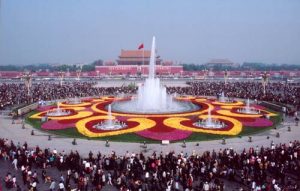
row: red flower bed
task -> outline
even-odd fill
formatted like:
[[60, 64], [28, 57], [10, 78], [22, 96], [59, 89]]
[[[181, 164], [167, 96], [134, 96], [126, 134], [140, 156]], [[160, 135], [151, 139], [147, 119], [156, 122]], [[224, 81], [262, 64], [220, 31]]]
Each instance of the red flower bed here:
[[59, 121], [55, 120], [50, 120], [46, 122], [44, 122], [41, 126], [41, 128], [47, 130], [58, 130], [70, 128], [74, 128], [75, 127], [75, 123], [69, 122], [71, 123], [60, 123]]
[[137, 135], [154, 140], [171, 140], [169, 141], [182, 140], [187, 138], [193, 133], [189, 131], [184, 131], [176, 129], [172, 129], [174, 130], [170, 132], [154, 132], [149, 130], [139, 131], [141, 132], [136, 132]]

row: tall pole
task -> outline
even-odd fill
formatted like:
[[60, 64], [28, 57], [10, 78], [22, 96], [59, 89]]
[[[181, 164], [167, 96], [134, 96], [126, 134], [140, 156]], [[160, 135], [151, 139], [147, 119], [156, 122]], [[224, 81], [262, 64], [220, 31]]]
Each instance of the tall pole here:
[[263, 76], [262, 77], [263, 92], [264, 96], [266, 93], [266, 86], [268, 82], [268, 76], [267, 72], [264, 72]]
[[99, 74], [99, 70], [96, 70], [98, 80], [99, 78], [100, 80]]
[[24, 79], [25, 85], [27, 89], [27, 95], [30, 96], [30, 89], [32, 85], [32, 74], [31, 76], [30, 72], [27, 72], [23, 74], [22, 77]]
[[[143, 48], [143, 53], [142, 58], [143, 56], [142, 61], [142, 66], [143, 64], [142, 68], [144, 68], [144, 46]], [[141, 71], [140, 71], [142, 75], [143, 73], [141, 68]]]
[[224, 75], [224, 79], [225, 85], [227, 85], [228, 75], [229, 75], [227, 70], [225, 70]]
[[80, 68], [76, 70], [77, 79], [79, 82], [81, 74], [82, 70], [82, 66], [80, 66]]
[[64, 76], [65, 76], [65, 72], [61, 71], [59, 72], [58, 73], [60, 80], [60, 86], [64, 85], [63, 84]]

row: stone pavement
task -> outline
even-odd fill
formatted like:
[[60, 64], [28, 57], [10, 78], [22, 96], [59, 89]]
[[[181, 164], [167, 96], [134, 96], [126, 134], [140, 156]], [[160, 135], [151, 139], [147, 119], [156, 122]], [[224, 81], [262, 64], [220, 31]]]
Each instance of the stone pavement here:
[[[53, 135], [52, 140], [48, 141], [48, 134], [44, 132], [36, 130], [26, 123], [24, 130], [21, 124], [12, 124], [12, 121], [10, 117], [4, 115], [0, 115], [0, 137], [12, 140], [17, 144], [19, 141], [22, 145], [25, 141], [32, 147], [38, 145], [43, 148], [57, 149], [59, 152], [63, 150], [67, 152], [71, 150], [77, 150], [83, 156], [87, 156], [90, 151], [98, 154], [99, 150], [102, 154], [108, 154], [114, 151], [119, 155], [124, 155], [126, 151], [137, 153], [142, 152], [141, 143], [110, 142], [110, 147], [105, 147], [105, 141], [81, 139], [77, 139], [77, 145], [72, 145], [73, 138], [62, 137]], [[173, 143], [168, 145], [154, 144], [148, 144], [147, 151], [145, 155], [154, 153], [154, 151], [158, 153], [162, 152], [165, 153], [170, 151], [174, 151], [177, 153], [182, 152], [190, 154], [193, 150], [197, 153], [201, 153], [207, 150], [218, 150], [221, 148], [232, 148], [237, 151], [241, 151], [246, 148], [261, 146], [269, 147], [272, 140], [275, 144], [280, 143], [287, 143], [294, 140], [299, 140], [300, 136], [300, 126], [295, 126], [294, 118], [287, 118], [284, 123], [280, 125], [277, 129], [273, 129], [268, 131], [253, 135], [251, 135], [253, 142], [248, 142], [248, 136], [237, 138], [226, 139], [226, 145], [221, 144], [222, 140], [205, 141], [199, 142], [199, 146], [195, 146], [197, 142], [187, 142], [185, 148], [182, 147], [182, 143]], [[35, 132], [35, 135], [30, 135], [33, 128]], [[276, 136], [277, 132], [281, 135], [278, 139]], [[291, 132], [288, 131], [288, 126], [291, 126]]]
[[[142, 150], [139, 143], [133, 143], [111, 142], [109, 147], [105, 147], [105, 141], [97, 141], [93, 140], [77, 139], [77, 145], [72, 145], [73, 138], [68, 138], [52, 136], [52, 140], [48, 142], [48, 134], [41, 131], [35, 130], [35, 135], [30, 135], [33, 128], [28, 125], [26, 125], [25, 129], [22, 129], [22, 124], [12, 124], [11, 118], [5, 115], [0, 115], [0, 137], [12, 140], [17, 144], [19, 141], [22, 145], [25, 141], [32, 147], [38, 145], [42, 148], [56, 149], [59, 151], [63, 151], [78, 150], [82, 156], [87, 156], [90, 150], [95, 153], [99, 151], [104, 154], [108, 154], [115, 150], [117, 154], [123, 155], [126, 151], [138, 153]], [[182, 143], [176, 143], [164, 146], [159, 144], [148, 144], [148, 151], [145, 155], [150, 154], [155, 151], [165, 153], [171, 151], [189, 153], [189, 154], [194, 150], [199, 153], [209, 150], [218, 150], [221, 148], [232, 148], [238, 151], [241, 151], [245, 148], [260, 146], [268, 147], [273, 140], [275, 144], [280, 143], [287, 143], [292, 140], [299, 140], [300, 134], [300, 127], [295, 125], [295, 123], [291, 117], [277, 128], [258, 134], [252, 136], [253, 142], [248, 142], [248, 137], [227, 139], [225, 145], [221, 144], [221, 140], [199, 142], [199, 146], [196, 146], [196, 142], [186, 143], [186, 148], [182, 148]], [[7, 161], [0, 161], [0, 176], [1, 178], [0, 183], [4, 184], [3, 179], [8, 171], [17, 177], [18, 184], [24, 189], [24, 187], [21, 181], [21, 172], [13, 170], [11, 162]], [[47, 173], [58, 182], [61, 174], [65, 176], [66, 172], [65, 171], [61, 172], [55, 168], [47, 169]], [[227, 182], [225, 179], [226, 190], [238, 190], [239, 186], [236, 182]], [[47, 183], [48, 184], [38, 184], [38, 190], [47, 190], [51, 184]], [[118, 190], [111, 186], [105, 186], [103, 190]], [[33, 168], [38, 171], [39, 178], [41, 175], [41, 169]], [[281, 137], [277, 138], [276, 135], [279, 131]], [[289, 132], [288, 130], [289, 125], [293, 131]], [[74, 187], [74, 183], [72, 183], [72, 187]]]

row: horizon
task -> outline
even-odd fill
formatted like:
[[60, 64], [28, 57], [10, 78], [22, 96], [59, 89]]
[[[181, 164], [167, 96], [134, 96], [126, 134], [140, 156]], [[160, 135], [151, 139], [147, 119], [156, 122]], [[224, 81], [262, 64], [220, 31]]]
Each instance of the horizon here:
[[221, 1], [217, 0], [194, 1], [182, 2], [178, 0], [172, 2], [164, 1], [157, 1], [141, 2], [136, 0], [128, 2], [120, 1], [101, 2], [94, 0], [87, 1], [57, 0], [46, 0], [42, 1], [36, 0], [2, 0], [0, 7], [0, 65], [24, 65], [48, 63], [52, 64], [56, 63], [70, 65], [78, 63], [88, 64], [99, 59], [106, 61], [117, 59], [121, 49], [136, 50], [140, 44], [144, 43], [145, 50], [150, 50], [152, 36], [156, 36], [158, 53], [163, 60], [170, 60], [176, 63], [204, 64], [212, 59], [228, 59], [236, 63], [251, 62], [271, 64], [300, 64], [300, 57], [298, 53], [300, 49], [300, 1], [294, 0], [285, 1], [275, 0], [267, 0], [262, 2], [258, 0], [243, 2], [236, 0]]

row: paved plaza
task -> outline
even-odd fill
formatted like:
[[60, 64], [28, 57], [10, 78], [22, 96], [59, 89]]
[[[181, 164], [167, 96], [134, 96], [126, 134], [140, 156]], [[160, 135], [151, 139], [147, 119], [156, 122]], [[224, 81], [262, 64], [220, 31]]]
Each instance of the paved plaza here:
[[[48, 141], [48, 133], [34, 129], [30, 125], [26, 124], [23, 130], [21, 120], [16, 120], [14, 125], [12, 122], [12, 118], [2, 113], [0, 117], [0, 133], [2, 138], [6, 138], [14, 141], [15, 144], [19, 143], [22, 144], [26, 141], [31, 148], [38, 145], [42, 148], [56, 149], [59, 152], [65, 151], [67, 153], [72, 150], [77, 150], [83, 157], [87, 157], [90, 150], [94, 153], [100, 152], [105, 155], [109, 154], [113, 151], [120, 155], [124, 155], [126, 151], [137, 153], [144, 152], [145, 155], [149, 155], [155, 152], [159, 153], [160, 152], [166, 153], [172, 151], [179, 153], [181, 152], [191, 154], [192, 152], [201, 153], [208, 150], [218, 150], [222, 148], [232, 148], [239, 152], [246, 148], [261, 146], [269, 147], [272, 141], [276, 144], [283, 143], [288, 143], [289, 141], [298, 140], [300, 136], [300, 127], [296, 125], [292, 117], [285, 118], [285, 120], [275, 129], [252, 135], [252, 142], [248, 142], [248, 136], [237, 138], [227, 139], [225, 144], [221, 144], [222, 140], [207, 141], [199, 142], [187, 142], [184, 148], [182, 142], [169, 144], [170, 145], [152, 144], [147, 144], [147, 150], [142, 149], [140, 143], [111, 142], [109, 147], [105, 147], [105, 141], [101, 141], [81, 139], [77, 139], [77, 145], [72, 145], [73, 138], [69, 138], [52, 135], [52, 139]], [[0, 174], [2, 186], [4, 184], [3, 177], [9, 172], [16, 176], [19, 185], [24, 189], [25, 187], [22, 183], [22, 177], [20, 172], [13, 170], [11, 162], [7, 162], [2, 160], [0, 162], [1, 169]], [[56, 167], [47, 169], [47, 174], [53, 178], [58, 185], [61, 175], [66, 176], [66, 171], [58, 171]], [[226, 186], [226, 190], [238, 190], [242, 186], [236, 182], [230, 182], [226, 179], [223, 179]], [[51, 183], [42, 183], [41, 177], [39, 178], [41, 182], [38, 185], [38, 190], [48, 190]], [[114, 186], [106, 185], [103, 189], [104, 191], [117, 190]], [[42, 169], [33, 167], [34, 171], [35, 169], [40, 177], [42, 173]], [[71, 180], [71, 187], [77, 186]], [[30, 135], [33, 129], [36, 135]], [[289, 126], [291, 127], [291, 131], [287, 131]], [[275, 136], [279, 132], [279, 137]]]
[[[81, 139], [76, 139], [77, 145], [72, 145], [73, 138], [70, 138], [53, 135], [50, 141], [48, 139], [48, 133], [37, 130], [27, 124], [25, 125], [25, 129], [22, 129], [21, 119], [20, 122], [16, 121], [16, 124], [12, 124], [11, 117], [1, 115], [0, 124], [1, 126], [0, 131], [1, 137], [13, 140], [16, 145], [19, 141], [22, 145], [26, 141], [28, 145], [33, 147], [38, 145], [42, 148], [50, 148], [51, 150], [56, 149], [59, 151], [64, 151], [68, 152], [72, 150], [77, 150], [83, 157], [88, 155], [89, 151], [100, 152], [104, 154], [109, 154], [113, 151], [122, 156], [127, 151], [136, 153], [140, 153], [143, 150], [140, 143], [110, 142], [110, 147], [105, 147], [105, 141]], [[155, 152], [159, 153], [162, 152], [164, 153], [172, 151], [178, 152], [182, 152], [190, 154], [194, 151], [201, 153], [207, 150], [218, 150], [222, 148], [232, 148], [238, 152], [251, 147], [262, 146], [269, 147], [272, 140], [275, 144], [284, 143], [288, 143], [289, 141], [298, 140], [300, 136], [300, 126], [296, 126], [293, 117], [287, 117], [282, 123], [278, 125], [277, 129], [273, 129], [260, 133], [252, 135], [252, 142], [248, 142], [248, 136], [226, 139], [226, 144], [221, 144], [222, 140], [217, 140], [197, 142], [187, 142], [186, 147], [182, 147], [183, 143], [182, 142], [174, 143], [168, 145], [154, 144], [148, 144], [146, 155]], [[35, 135], [31, 135], [32, 130], [34, 130]], [[275, 137], [278, 132], [281, 137]], [[287, 130], [290, 125], [291, 129], [291, 132]]]

